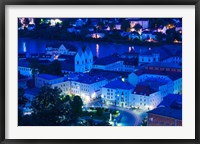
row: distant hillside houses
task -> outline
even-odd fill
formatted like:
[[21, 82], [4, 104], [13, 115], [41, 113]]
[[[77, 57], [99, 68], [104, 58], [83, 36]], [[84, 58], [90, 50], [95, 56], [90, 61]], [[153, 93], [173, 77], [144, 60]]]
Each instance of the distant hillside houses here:
[[62, 44], [58, 43], [55, 43], [51, 44], [47, 44], [46, 47], [45, 52], [46, 50], [46, 54], [55, 55], [63, 55], [61, 54], [68, 55], [72, 55], [76, 54], [77, 48], [76, 48], [73, 46], [69, 44]]

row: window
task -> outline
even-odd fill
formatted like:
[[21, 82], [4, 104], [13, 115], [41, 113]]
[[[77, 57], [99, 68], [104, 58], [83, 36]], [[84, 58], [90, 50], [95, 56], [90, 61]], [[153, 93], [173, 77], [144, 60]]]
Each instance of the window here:
[[153, 118], [151, 118], [148, 120], [153, 121]]
[[77, 61], [77, 64], [79, 64], [79, 61]]

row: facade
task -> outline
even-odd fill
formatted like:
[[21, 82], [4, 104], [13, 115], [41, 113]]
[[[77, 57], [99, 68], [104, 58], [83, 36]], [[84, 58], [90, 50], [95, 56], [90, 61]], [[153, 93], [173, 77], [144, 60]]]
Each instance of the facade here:
[[156, 62], [159, 62], [160, 60], [160, 54], [158, 53], [151, 53], [153, 54], [149, 53], [144, 54], [146, 53], [142, 54], [139, 54], [139, 65], [144, 64]]
[[20, 73], [20, 74], [25, 76], [32, 77], [32, 69], [29, 67], [18, 66], [18, 70]]
[[129, 61], [127, 60], [123, 62], [123, 71], [128, 72], [134, 72], [135, 68], [135, 64], [134, 61]]
[[176, 63], [170, 63], [158, 62], [156, 63], [152, 63], [146, 66], [145, 67], [146, 70], [150, 70], [159, 72], [163, 73], [161, 72], [170, 72], [177, 73], [175, 72], [179, 73], [182, 72], [182, 66]]
[[131, 100], [130, 102], [131, 98], [130, 100], [131, 93], [134, 88], [133, 86], [126, 82], [124, 82], [120, 79], [118, 79], [116, 80], [111, 82], [106, 85], [102, 88], [102, 98], [105, 103], [105, 104], [109, 105], [113, 105], [121, 107], [130, 107], [131, 105]]
[[20, 60], [18, 63], [18, 70], [21, 75], [25, 76], [32, 77], [32, 69], [29, 65], [28, 61], [24, 60]]
[[[180, 111], [169, 109], [171, 108], [161, 108], [163, 107], [156, 109], [150, 112], [148, 112], [148, 120], [147, 125], [150, 126], [182, 126], [182, 120], [180, 116], [174, 116], [178, 114], [175, 113], [180, 113]], [[167, 114], [172, 113], [174, 114], [170, 115], [162, 114], [166, 112]]]
[[149, 86], [141, 85], [137, 85], [135, 89], [133, 91], [131, 95], [131, 107], [134, 107], [140, 109], [147, 110], [151, 110], [157, 107], [157, 105], [159, 105], [162, 100], [162, 97], [160, 91], [157, 91], [153, 89]]
[[156, 108], [167, 94], [173, 93], [174, 90], [173, 83], [170, 79], [166, 80], [168, 79], [149, 78], [145, 78], [145, 80], [140, 81], [136, 86], [132, 94], [132, 106], [138, 108], [145, 110], [150, 110]]
[[84, 50], [81, 48], [80, 48], [75, 56], [75, 63], [74, 61], [75, 68], [75, 72], [88, 72], [92, 69], [93, 61], [93, 55], [90, 49], [88, 47]]
[[77, 78], [70, 81], [70, 94], [77, 95], [81, 96], [81, 97], [85, 103], [86, 103], [95, 98], [100, 96], [101, 94], [101, 88], [105, 85], [107, 84], [107, 80], [104, 78], [100, 76], [91, 76], [87, 74], [81, 74], [80, 76], [79, 74]]
[[35, 85], [38, 89], [39, 88], [46, 85], [51, 85], [60, 83], [64, 82], [64, 77], [58, 76], [47, 74], [38, 74], [37, 76], [36, 74], [35, 81]]

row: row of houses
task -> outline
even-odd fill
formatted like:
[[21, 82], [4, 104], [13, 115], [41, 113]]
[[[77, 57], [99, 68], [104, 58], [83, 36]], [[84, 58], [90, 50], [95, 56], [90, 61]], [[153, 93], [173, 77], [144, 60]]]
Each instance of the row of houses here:
[[[107, 71], [102, 70], [96, 70], [94, 71], [95, 75], [91, 73], [84, 73], [74, 74], [76, 73], [69, 74], [64, 77], [60, 77], [44, 74], [40, 74], [36, 76], [35, 83], [36, 87], [40, 87], [46, 85], [46, 84], [51, 85], [52, 88], [58, 87], [66, 94], [72, 95], [77, 95], [81, 96], [84, 101], [87, 102], [97, 97], [101, 97], [106, 104], [119, 106], [128, 108], [131, 107], [140, 108], [146, 110], [153, 109], [157, 107], [166, 95], [171, 94], [182, 94], [182, 72], [176, 72], [172, 71], [161, 74], [151, 70], [146, 70], [145, 68], [143, 73], [135, 72], [137, 73], [126, 73], [126, 76], [123, 77], [121, 72]], [[101, 71], [105, 72], [101, 75]]]

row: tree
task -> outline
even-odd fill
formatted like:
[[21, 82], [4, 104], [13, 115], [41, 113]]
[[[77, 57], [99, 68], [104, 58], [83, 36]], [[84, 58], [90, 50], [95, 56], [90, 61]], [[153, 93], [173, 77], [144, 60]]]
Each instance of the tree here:
[[138, 32], [141, 28], [142, 30], [142, 27], [138, 22], [134, 27], [135, 31], [137, 31]]
[[28, 101], [28, 100], [24, 95], [24, 89], [22, 88], [18, 88], [18, 106], [20, 107], [24, 107], [25, 105]]
[[114, 30], [115, 29], [115, 25], [116, 24], [112, 23], [109, 25], [111, 30]]
[[96, 108], [97, 112], [95, 113], [99, 116], [103, 116], [102, 115], [104, 111], [104, 109], [102, 108]]
[[74, 96], [72, 103], [71, 107], [72, 105], [72, 110], [75, 117], [75, 118], [79, 117], [82, 113], [82, 109], [83, 103], [82, 99], [78, 96]]
[[100, 21], [99, 21], [97, 25], [99, 30], [102, 30], [103, 26], [104, 28], [104, 23]]
[[29, 88], [34, 88], [35, 86], [35, 80], [33, 79], [29, 79], [28, 81], [27, 79], [26, 86]]
[[127, 20], [123, 20], [121, 24], [121, 29], [125, 31], [127, 31], [130, 27], [130, 22]]
[[34, 21], [36, 30], [42, 29], [41, 28], [41, 19], [39, 18], [35, 18]]
[[59, 61], [57, 60], [55, 60], [49, 65], [40, 64], [38, 68], [39, 68], [39, 72], [42, 73], [50, 74], [54, 75], [58, 75], [62, 76], [63, 75], [62, 72], [61, 66]]
[[39, 61], [38, 60], [34, 58], [29, 58], [31, 59], [28, 59], [29, 64], [31, 69], [32, 69], [32, 78], [35, 79], [35, 75], [37, 74], [39, 65]]
[[28, 101], [28, 100], [24, 95], [24, 89], [22, 88], [18, 88], [18, 121], [19, 125], [20, 125], [23, 118], [23, 108], [26, 104]]
[[57, 75], [62, 75], [61, 66], [59, 61], [57, 60], [55, 60], [50, 64], [49, 69], [50, 74]]
[[62, 29], [66, 29], [70, 27], [70, 19], [65, 19], [62, 23]]
[[54, 89], [48, 86], [42, 86], [39, 93], [35, 99], [32, 104], [33, 106], [34, 113], [32, 115], [32, 120], [33, 118], [35, 122], [34, 125], [52, 126], [55, 125], [70, 125], [73, 117], [72, 118], [71, 101], [69, 97], [69, 96], [62, 95], [61, 92], [63, 91], [59, 90], [61, 89], [55, 88]]

